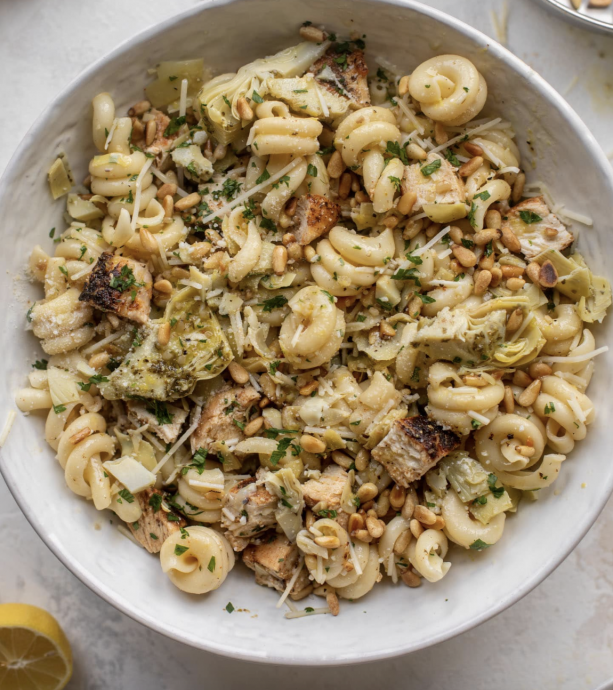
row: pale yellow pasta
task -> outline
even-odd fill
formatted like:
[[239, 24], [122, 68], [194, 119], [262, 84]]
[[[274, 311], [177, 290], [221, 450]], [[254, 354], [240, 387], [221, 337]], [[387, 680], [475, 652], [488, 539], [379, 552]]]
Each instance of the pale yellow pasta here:
[[33, 388], [25, 388], [17, 391], [15, 395], [15, 402], [19, 410], [23, 412], [30, 412], [41, 409], [50, 409], [53, 405], [51, 396], [48, 390], [40, 390]]
[[115, 116], [115, 106], [112, 98], [109, 93], [104, 92], [97, 95], [92, 101], [93, 114], [92, 121], [92, 135], [95, 146], [101, 152], [105, 152], [105, 144], [108, 136], [112, 128]]
[[56, 456], [60, 466], [64, 469], [69, 456], [79, 442], [78, 435], [84, 434], [88, 436], [95, 433], [104, 433], [107, 428], [106, 420], [100, 413], [86, 413], [79, 416], [64, 429], [60, 438]]
[[426, 316], [434, 316], [440, 311], [446, 307], [452, 308], [464, 302], [471, 294], [473, 290], [474, 282], [473, 278], [468, 272], [452, 286], [446, 286], [435, 288], [427, 294], [435, 301], [424, 304], [420, 312]]
[[412, 73], [409, 83], [409, 92], [414, 99], [419, 102], [422, 112], [433, 120], [443, 122], [449, 125], [461, 125], [476, 117], [483, 107], [487, 97], [487, 84], [472, 62], [465, 58], [455, 55], [442, 55], [430, 59], [420, 64]]
[[281, 213], [286, 203], [303, 182], [307, 172], [307, 163], [305, 159], [300, 159], [300, 162], [296, 165], [284, 176], [279, 180], [267, 194], [262, 204], [262, 211], [263, 217], [277, 222]]
[[[325, 518], [316, 521], [308, 530], [302, 530], [298, 535], [297, 542], [298, 546], [305, 554], [305, 564], [311, 575], [318, 584], [322, 584], [330, 579], [334, 579], [341, 574], [349, 553], [348, 546], [349, 538], [346, 531], [335, 520]], [[335, 539], [339, 545], [335, 547], [325, 547], [316, 543], [321, 537]]]
[[361, 575], [359, 575], [355, 582], [344, 587], [340, 587], [336, 590], [338, 595], [344, 599], [355, 600], [362, 597], [372, 590], [373, 586], [380, 580], [380, 568], [378, 551], [376, 547], [371, 545], [369, 549], [369, 554], [368, 561], [364, 567]]
[[41, 345], [46, 353], [52, 355], [62, 353], [82, 347], [93, 338], [94, 331], [91, 325], [92, 311], [91, 307], [84, 303], [79, 301], [79, 290], [71, 288], [59, 296], [46, 302], [36, 304], [32, 310], [31, 314], [33, 333], [42, 340]]
[[252, 146], [259, 156], [274, 154], [292, 154], [298, 156], [313, 154], [320, 148], [317, 138], [321, 133], [322, 125], [316, 118], [298, 118], [290, 116], [287, 106], [281, 102], [269, 101], [259, 105], [256, 109], [257, 118], [252, 129]]
[[130, 140], [132, 129], [132, 123], [131, 118], [127, 117], [119, 118], [115, 121], [115, 128], [111, 139], [108, 146], [108, 151], [111, 153], [118, 153], [126, 155], [129, 155], [131, 151], [130, 144]]
[[508, 183], [499, 179], [488, 182], [478, 190], [478, 195], [473, 198], [471, 211], [472, 215], [471, 225], [476, 230], [480, 230], [484, 228], [485, 215], [492, 204], [509, 199], [511, 192], [511, 188]]
[[576, 306], [572, 304], [559, 304], [553, 310], [547, 311], [543, 308], [534, 314], [538, 320], [540, 330], [543, 336], [549, 342], [555, 342], [572, 339], [581, 332], [583, 323], [577, 312]]
[[448, 542], [446, 536], [440, 531], [428, 529], [421, 534], [418, 539], [411, 541], [408, 547], [407, 552], [409, 561], [418, 573], [428, 581], [433, 583], [442, 579], [447, 573], [451, 567], [451, 563], [443, 561], [448, 552]]
[[[507, 414], [496, 417], [490, 424], [479, 429], [475, 434], [475, 450], [480, 461], [490, 467], [496, 472], [503, 471], [511, 472], [526, 469], [539, 461], [543, 453], [545, 445], [545, 439], [541, 430], [533, 420], [514, 414]], [[532, 447], [535, 452], [530, 456], [524, 456], [517, 449], [523, 447]]]
[[66, 483], [71, 490], [78, 495], [88, 498], [92, 497], [92, 488], [87, 480], [96, 478], [95, 475], [90, 475], [86, 472], [92, 456], [105, 457], [105, 461], [113, 457], [115, 445], [112, 437], [104, 433], [95, 433], [76, 444], [66, 459], [64, 468]]
[[454, 489], [448, 489], [442, 503], [442, 515], [445, 522], [444, 532], [451, 541], [467, 549], [480, 541], [488, 545], [492, 545], [499, 541], [503, 533], [506, 517], [504, 512], [493, 517], [487, 525], [471, 518], [467, 507], [460, 499]]
[[262, 247], [262, 240], [258, 229], [254, 221], [251, 221], [248, 226], [248, 231], [247, 238], [244, 244], [230, 263], [228, 270], [229, 279], [233, 282], [238, 282], [244, 278], [255, 266], [259, 260]]

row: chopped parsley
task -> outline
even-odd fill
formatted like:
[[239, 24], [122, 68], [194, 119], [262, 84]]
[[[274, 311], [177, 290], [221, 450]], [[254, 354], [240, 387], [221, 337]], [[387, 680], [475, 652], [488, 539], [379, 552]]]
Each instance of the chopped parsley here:
[[187, 550], [188, 552], [189, 547], [176, 544], [178, 545], [175, 545], [174, 553], [176, 556], [180, 556], [186, 552]]
[[436, 300], [428, 295], [426, 295], [418, 293], [417, 295], [421, 300], [423, 304], [427, 304], [436, 302]]
[[388, 81], [388, 77], [386, 75], [384, 71], [380, 66], [377, 70], [376, 74], [377, 78], [381, 81], [387, 82]]
[[490, 198], [491, 195], [490, 195], [489, 191], [485, 190], [484, 191], [477, 194], [475, 194], [473, 198], [477, 198], [481, 199], [485, 201]]
[[318, 515], [323, 518], [333, 519], [337, 517], [337, 511], [335, 510], [331, 510], [326, 509], [318, 511]]
[[462, 246], [466, 248], [471, 250], [473, 249], [475, 245], [474, 241], [464, 238], [462, 238], [461, 241]]
[[471, 422], [471, 425], [473, 429], [479, 429], [482, 423], [477, 420], [473, 419]]
[[544, 414], [547, 415], [554, 413], [556, 411], [555, 406], [553, 402], [550, 402], [545, 405], [544, 412]]
[[235, 609], [231, 602], [229, 602], [225, 608], [226, 611], [231, 614]]
[[356, 318], [357, 323], [358, 322], [362, 322], [366, 321], [366, 316], [362, 314], [358, 314]]
[[63, 405], [53, 405], [53, 409], [56, 414], [59, 414], [65, 411], [66, 409], [67, 408]]
[[453, 165], [457, 167], [458, 167], [462, 164], [461, 163], [457, 157], [454, 153], [454, 152], [449, 149], [444, 150], [444, 155], [447, 161], [451, 163]]
[[32, 367], [38, 370], [47, 370], [48, 364], [48, 360], [44, 359], [40, 359], [42, 360], [36, 360], [34, 364], [32, 364]]
[[90, 390], [92, 384], [96, 385], [100, 383], [108, 382], [109, 380], [107, 377], [99, 374], [97, 374], [90, 377], [87, 383], [77, 382], [77, 384], [80, 388], [82, 390], [86, 392]]
[[307, 169], [307, 175], [313, 177], [317, 177], [318, 175], [318, 171], [317, 167], [311, 164], [308, 164]]
[[[403, 164], [408, 165], [409, 161], [407, 153], [405, 148], [400, 146], [399, 142], [388, 141], [386, 145], [386, 149], [385, 153], [389, 154], [393, 157], [397, 157], [401, 160]], [[439, 168], [440, 166], [440, 160], [439, 162]]]
[[258, 305], [263, 307], [263, 312], [272, 312], [273, 309], [281, 308], [288, 303], [288, 299], [283, 295], [278, 295], [274, 297], [266, 300]]
[[416, 286], [421, 287], [421, 283], [417, 275], [417, 269], [413, 268], [405, 269], [400, 268], [390, 277], [394, 280], [410, 280], [414, 281]]
[[135, 499], [133, 495], [126, 487], [118, 492], [118, 495], [124, 500], [128, 503], [133, 503]]
[[397, 177], [393, 176], [389, 176], [388, 178], [392, 183], [398, 192], [401, 188], [401, 180]]
[[532, 224], [537, 223], [543, 220], [539, 215], [532, 211], [528, 210], [522, 210], [519, 214], [522, 221], [527, 224]]
[[480, 539], [475, 540], [470, 546], [470, 549], [473, 550], [480, 551], [489, 548], [491, 545], [484, 542]]
[[207, 568], [211, 573], [214, 572], [215, 568], [216, 562], [215, 556], [212, 556], [207, 567]]
[[497, 479], [496, 474], [490, 473], [488, 476], [488, 485], [491, 492], [495, 498], [499, 499], [503, 495], [505, 491], [504, 487], [496, 487]]
[[264, 228], [264, 229], [269, 231], [275, 233], [277, 232], [277, 228], [274, 222], [270, 219], [266, 218], [262, 218], [260, 225], [260, 227]]
[[267, 169], [264, 169], [264, 170], [261, 175], [257, 178], [256, 182], [256, 186], [264, 182], [270, 178], [270, 174]]
[[161, 495], [157, 493], [153, 493], [150, 497], [147, 504], [153, 508], [153, 512], [157, 512], [160, 510], [163, 500]]
[[112, 273], [109, 284], [110, 287], [116, 289], [121, 292], [124, 292], [133, 287], [143, 287], [145, 283], [136, 281], [132, 268], [126, 264], [121, 267], [120, 274]]
[[281, 184], [285, 184], [289, 189], [289, 183], [291, 178], [287, 175], [283, 175], [276, 183], [272, 184], [273, 188], [277, 189], [279, 188]]
[[276, 450], [271, 454], [270, 459], [271, 464], [275, 466], [284, 458], [287, 451], [292, 442], [292, 438], [283, 438], [278, 442]]
[[430, 176], [437, 170], [441, 167], [441, 159], [436, 159], [430, 163], [421, 167], [420, 169], [423, 176], [428, 177]]
[[411, 377], [411, 381], [418, 382], [420, 377], [420, 367], [414, 367], [413, 373], [412, 373]]
[[475, 214], [477, 210], [477, 205], [473, 202], [472, 201], [470, 210], [467, 217], [471, 226], [475, 228]]
[[257, 91], [254, 90], [252, 94], [252, 100], [256, 103], [261, 104], [259, 103], [263, 103], [263, 98], [259, 95]]
[[177, 133], [182, 125], [186, 122], [186, 116], [179, 116], [171, 119], [164, 132], [164, 137], [168, 137], [173, 135]]

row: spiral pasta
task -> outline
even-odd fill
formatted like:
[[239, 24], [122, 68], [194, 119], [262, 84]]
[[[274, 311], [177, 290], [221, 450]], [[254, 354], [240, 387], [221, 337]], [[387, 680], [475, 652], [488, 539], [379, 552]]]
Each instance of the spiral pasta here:
[[284, 154], [291, 154], [297, 156], [313, 154], [320, 148], [317, 138], [322, 132], [322, 124], [316, 118], [298, 118], [290, 116], [288, 106], [281, 102], [268, 101], [256, 107], [256, 114], [258, 118], [255, 122], [252, 129], [253, 136], [252, 145], [260, 156]]

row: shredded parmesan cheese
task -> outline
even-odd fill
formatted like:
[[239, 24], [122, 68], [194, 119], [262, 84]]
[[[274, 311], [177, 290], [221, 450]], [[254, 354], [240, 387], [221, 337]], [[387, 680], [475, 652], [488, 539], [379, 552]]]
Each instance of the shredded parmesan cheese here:
[[283, 604], [289, 595], [299, 576], [301, 571], [304, 564], [304, 558], [302, 555], [297, 566], [282, 595], [276, 605], [276, 608], [280, 608]]
[[520, 327], [514, 334], [510, 340], [510, 342], [514, 342], [521, 337], [521, 336], [534, 317], [534, 313], [530, 312], [526, 318], [523, 321]]
[[[423, 246], [413, 251], [412, 254], [414, 256], [421, 256], [424, 252], [428, 250], [444, 237], [450, 230], [450, 226], [446, 226]], [[407, 267], [411, 262], [406, 262]]]
[[327, 614], [332, 612], [328, 607], [322, 607], [320, 608], [314, 608], [310, 611], [305, 610], [296, 612], [290, 611], [285, 613], [285, 619], [292, 619], [310, 616], [320, 614]]
[[596, 356], [608, 351], [610, 347], [604, 346], [587, 353], [570, 357], [550, 356], [545, 356], [538, 359], [538, 361], [542, 361], [552, 363], [562, 363], [569, 364], [587, 361]]
[[[163, 173], [156, 168], [152, 166], [150, 171], [163, 182], [166, 183], [172, 183], [174, 182]], [[188, 196], [188, 193], [184, 190], [178, 187], [177, 190], [177, 194], [182, 197]]]
[[104, 148], [105, 152], [108, 148], [111, 142], [116, 128], [118, 123], [118, 119], [114, 117], [113, 123], [109, 132], [107, 138], [105, 142]]
[[314, 81], [315, 91], [321, 106], [323, 115], [326, 118], [328, 118], [330, 114], [325, 100], [322, 95], [316, 80]]
[[349, 548], [350, 559], [354, 567], [355, 571], [359, 576], [363, 574], [363, 572], [356, 554], [354, 546], [350, 538], [348, 542]]
[[93, 353], [119, 338], [125, 334], [123, 330], [108, 336], [88, 347], [83, 349], [82, 352], [83, 354], [88, 355]]
[[478, 421], [481, 425], [485, 426], [489, 424], [490, 420], [486, 417], [472, 410], [468, 410], [467, 412], [468, 416], [469, 416], [476, 421]]
[[298, 157], [292, 161], [286, 166], [263, 182], [253, 187], [249, 190], [238, 196], [232, 201], [215, 211], [201, 219], [201, 223], [205, 224], [216, 217], [222, 218], [234, 208], [241, 204], [253, 195], [259, 192], [263, 189], [269, 186], [288, 173], [302, 161], [303, 157]]
[[501, 122], [501, 118], [496, 118], [491, 120], [480, 126], [467, 130], [455, 137], [449, 140], [444, 144], [437, 147], [432, 150], [432, 153], [437, 153], [464, 139], [467, 134], [469, 138], [477, 134], [493, 127]]
[[185, 432], [162, 458], [152, 471], [154, 475], [158, 473], [172, 455], [176, 452], [178, 448], [182, 446], [185, 441], [195, 432], [199, 424], [199, 420], [198, 420], [188, 428]]
[[179, 113], [179, 117], [184, 117], [186, 113], [187, 90], [188, 86], [188, 79], [182, 79], [181, 84], [180, 96]]

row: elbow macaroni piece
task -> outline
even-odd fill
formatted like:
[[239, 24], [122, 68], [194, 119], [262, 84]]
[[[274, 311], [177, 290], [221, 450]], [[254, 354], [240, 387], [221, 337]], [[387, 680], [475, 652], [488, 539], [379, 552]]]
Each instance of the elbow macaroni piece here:
[[92, 135], [93, 141], [96, 147], [100, 152], [104, 152], [106, 140], [112, 128], [115, 117], [115, 107], [113, 99], [109, 93], [103, 92], [94, 97], [92, 101], [93, 114], [92, 121]]
[[447, 492], [442, 503], [442, 515], [445, 522], [444, 532], [451, 541], [467, 549], [478, 540], [490, 545], [494, 544], [499, 541], [503, 533], [506, 517], [504, 512], [493, 517], [487, 525], [471, 518], [467, 507], [462, 502], [456, 492], [450, 488]]
[[410, 542], [407, 551], [409, 561], [422, 577], [432, 583], [439, 581], [445, 576], [451, 567], [451, 563], [443, 561], [448, 551], [448, 543], [447, 538], [443, 532], [432, 529], [427, 529], [421, 534], [418, 539]]
[[182, 591], [193, 594], [203, 594], [218, 589], [234, 566], [235, 560], [234, 553], [226, 538], [211, 528], [200, 526], [190, 526], [185, 529], [187, 536], [178, 531], [172, 534], [164, 541], [160, 553], [160, 561], [163, 572], [167, 574], [172, 583]]
[[432, 120], [442, 122], [451, 126], [461, 125], [476, 117], [483, 107], [487, 98], [487, 84], [472, 62], [465, 58], [455, 55], [441, 55], [425, 61], [414, 70], [409, 81], [409, 93], [418, 102], [423, 113]]
[[380, 570], [379, 557], [377, 549], [374, 545], [370, 545], [367, 562], [363, 569], [363, 573], [357, 577], [356, 581], [349, 585], [337, 588], [337, 593], [341, 598], [355, 600], [362, 597], [372, 590], [373, 586], [380, 580]]
[[262, 249], [262, 242], [260, 234], [255, 221], [250, 221], [248, 225], [247, 239], [241, 248], [229, 264], [228, 269], [228, 276], [230, 281], [236, 283], [241, 281], [255, 267], [259, 260]]

